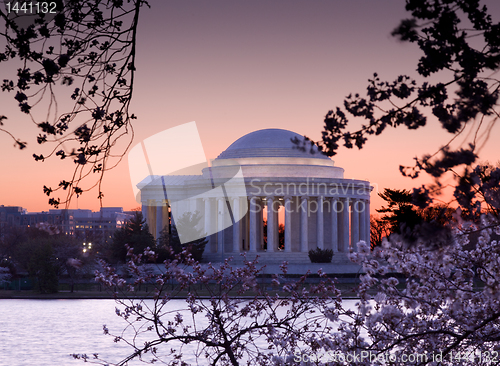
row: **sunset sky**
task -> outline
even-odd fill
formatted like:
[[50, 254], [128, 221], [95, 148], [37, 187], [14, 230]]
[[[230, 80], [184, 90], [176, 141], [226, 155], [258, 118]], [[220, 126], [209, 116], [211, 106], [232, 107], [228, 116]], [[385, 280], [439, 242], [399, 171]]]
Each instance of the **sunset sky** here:
[[[152, 0], [150, 9], [144, 8], [140, 19], [136, 84], [132, 110], [138, 117], [135, 123], [135, 143], [164, 130], [187, 122], [196, 121], [207, 158], [214, 159], [235, 140], [251, 131], [267, 128], [288, 129], [316, 140], [320, 138], [325, 114], [331, 109], [341, 105], [345, 96], [353, 92], [365, 93], [368, 78], [376, 71], [382, 79], [391, 80], [402, 74], [414, 75], [419, 52], [416, 46], [399, 42], [389, 34], [401, 18], [407, 17], [402, 0], [352, 0], [200, 1], [166, 1]], [[23, 152], [15, 148], [8, 135], [0, 134], [0, 204], [24, 207], [32, 212], [51, 209], [42, 190], [43, 185], [56, 186], [61, 179], [68, 179], [74, 164], [57, 161], [34, 162], [32, 154], [41, 152], [36, 142], [37, 129], [26, 116], [17, 111], [17, 105], [12, 94], [0, 93], [0, 113], [9, 117], [4, 127], [29, 144]], [[383, 203], [376, 193], [384, 188], [410, 188], [427, 182], [428, 178], [413, 180], [400, 176], [398, 166], [413, 164], [413, 157], [434, 152], [452, 137], [443, 131], [435, 120], [429, 119], [427, 127], [416, 131], [409, 131], [404, 128], [393, 129], [371, 139], [362, 150], [342, 148], [333, 159], [336, 165], [345, 168], [345, 178], [368, 179], [375, 187], [372, 196], [372, 211]], [[125, 160], [105, 177], [103, 206], [122, 206], [126, 211], [138, 206], [134, 199], [127, 164]], [[491, 133], [490, 142], [481, 151], [481, 160], [498, 161], [500, 126], [496, 126]], [[100, 209], [95, 190], [72, 202], [71, 208]], [[493, 0], [487, 2], [496, 21], [500, 21], [500, 2]], [[19, 65], [0, 65], [4, 77]], [[62, 108], [69, 94], [60, 94]]]

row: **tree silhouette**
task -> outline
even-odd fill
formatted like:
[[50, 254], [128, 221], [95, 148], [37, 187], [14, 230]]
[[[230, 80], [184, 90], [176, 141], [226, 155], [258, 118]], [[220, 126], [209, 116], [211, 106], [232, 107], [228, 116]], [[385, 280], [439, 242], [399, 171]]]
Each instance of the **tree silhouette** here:
[[[452, 137], [438, 152], [415, 158], [415, 167], [400, 166], [401, 174], [416, 178], [422, 170], [436, 179], [437, 189], [441, 187], [438, 178], [447, 171], [460, 166], [468, 167], [476, 162], [479, 148], [485, 140], [480, 139], [480, 129], [484, 128], [486, 138], [500, 115], [498, 107], [500, 80], [496, 75], [500, 65], [500, 22], [494, 24], [486, 6], [480, 6], [479, 1], [457, 0], [446, 1], [438, 0], [407, 0], [406, 8], [411, 14], [411, 18], [402, 20], [392, 34], [402, 41], [416, 44], [423, 53], [417, 64], [418, 80], [406, 75], [400, 75], [392, 81], [383, 81], [376, 73], [369, 81], [365, 97], [359, 93], [347, 95], [344, 105], [328, 112], [325, 117], [322, 138], [318, 143], [321, 149], [329, 156], [335, 155], [341, 144], [348, 148], [362, 148], [370, 136], [379, 135], [389, 127], [405, 126], [409, 129], [417, 129], [426, 125], [429, 117], [435, 118]], [[467, 127], [472, 133], [468, 146], [452, 149], [449, 144], [460, 135], [468, 132]], [[421, 197], [413, 197], [426, 205], [431, 201], [429, 189], [423, 187], [415, 191]], [[312, 142], [306, 137], [304, 141], [295, 141], [299, 148], [306, 150]], [[359, 130], [348, 130], [353, 120], [360, 120], [364, 123]]]
[[133, 217], [121, 228], [116, 231], [113, 236], [112, 250], [113, 256], [116, 259], [125, 262], [127, 258], [127, 251], [126, 244], [133, 249], [136, 254], [141, 253], [148, 247], [152, 249], [156, 247], [155, 239], [149, 231], [148, 225], [146, 224], [141, 212], [135, 212]]
[[[429, 206], [424, 208], [420, 208], [412, 203], [412, 195], [409, 190], [386, 189], [378, 195], [385, 200], [387, 205], [376, 211], [386, 215], [375, 221], [375, 229], [382, 232], [387, 231], [386, 236], [393, 233], [402, 237], [407, 244], [411, 245], [415, 244], [418, 240], [426, 242], [430, 246], [439, 246], [449, 244], [452, 239], [450, 229], [454, 210], [446, 206]], [[372, 248], [381, 243], [382, 237], [378, 236], [375, 230], [375, 241]]]
[[37, 290], [41, 293], [53, 293], [58, 292], [59, 277], [66, 271], [71, 278], [68, 260], [73, 259], [75, 260], [81, 256], [81, 243], [74, 238], [61, 234], [53, 234], [49, 232], [35, 228], [27, 228], [18, 239], [15, 245], [9, 253], [15, 263], [28, 272], [29, 276], [37, 280]]
[[[44, 186], [44, 192], [50, 197], [49, 203], [55, 206], [64, 203], [68, 204], [72, 197], [96, 186], [99, 192], [98, 197], [102, 199], [101, 183], [104, 173], [115, 165], [121, 158], [130, 144], [132, 136], [131, 121], [136, 117], [129, 111], [134, 85], [137, 29], [141, 7], [148, 3], [143, 0], [97, 0], [93, 1], [79, 0], [64, 1], [58, 0], [54, 9], [55, 14], [22, 16], [17, 12], [0, 9], [0, 35], [6, 43], [5, 48], [0, 54], [0, 63], [15, 62], [20, 66], [17, 70], [17, 74], [10, 77], [3, 75], [2, 91], [11, 92], [21, 111], [29, 115], [41, 131], [37, 139], [38, 144], [53, 144], [49, 154], [33, 154], [34, 160], [41, 161], [53, 157], [73, 159], [76, 165], [72, 176], [65, 180], [61, 180], [57, 188]], [[61, 113], [57, 108], [56, 90], [60, 88], [68, 88], [68, 94], [74, 102], [72, 108]], [[24, 149], [27, 143], [18, 139], [5, 128], [8, 117], [0, 114], [0, 131], [10, 134], [19, 148]], [[97, 182], [90, 188], [83, 188], [80, 182], [92, 174], [97, 174]], [[130, 139], [124, 151], [115, 151], [118, 140], [124, 137]], [[39, 121], [33, 112], [37, 108], [46, 108]], [[64, 201], [52, 195], [59, 190], [66, 191]]]
[[[278, 250], [284, 250], [285, 234], [285, 229], [283, 224], [279, 224], [278, 229]], [[267, 249], [267, 220], [263, 220], [263, 229], [264, 245], [264, 249]]]
[[390, 228], [390, 224], [385, 220], [379, 217], [371, 215], [370, 220], [370, 243], [372, 251], [375, 247], [379, 247], [382, 243], [383, 239], [388, 237], [391, 233]]
[[166, 258], [172, 260], [179, 256], [181, 260], [185, 260], [188, 253], [190, 254], [195, 261], [201, 261], [205, 247], [208, 242], [202, 229], [198, 228], [197, 227], [202, 217], [198, 210], [193, 213], [187, 211], [183, 216], [179, 218], [177, 222], [172, 225], [169, 231], [163, 229], [160, 235], [159, 244], [157, 250], [159, 261], [164, 261]]
[[383, 193], [379, 193], [379, 195], [388, 205], [377, 210], [377, 212], [386, 214], [381, 219], [389, 223], [391, 232], [400, 234], [402, 230], [402, 225], [403, 225], [412, 229], [418, 224], [422, 223], [422, 218], [412, 204], [412, 196], [409, 190], [395, 190], [386, 188]]

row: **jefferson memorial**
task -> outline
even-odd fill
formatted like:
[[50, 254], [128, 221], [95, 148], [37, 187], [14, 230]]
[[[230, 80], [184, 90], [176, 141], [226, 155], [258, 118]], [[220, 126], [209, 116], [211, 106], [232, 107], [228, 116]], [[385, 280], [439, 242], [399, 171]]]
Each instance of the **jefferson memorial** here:
[[[370, 243], [370, 183], [364, 180], [344, 179], [344, 169], [337, 167], [331, 159], [322, 153], [313, 145], [300, 149], [293, 140], [303, 141], [303, 137], [296, 133], [281, 129], [265, 129], [252, 132], [238, 139], [208, 165], [197, 167], [199, 174], [193, 174], [193, 169], [180, 170], [168, 175], [152, 175], [137, 185], [143, 213], [152, 234], [158, 239], [161, 229], [169, 230], [171, 224], [175, 223], [183, 243], [206, 236], [208, 240], [203, 256], [203, 261], [220, 262], [231, 256], [237, 261], [241, 261], [241, 253], [246, 252], [247, 260], [259, 255], [261, 263], [280, 263], [285, 260], [292, 264], [309, 264], [308, 251], [317, 248], [334, 250], [333, 263], [349, 262], [346, 254], [356, 249], [356, 244], [360, 239]], [[198, 218], [196, 226], [183, 231], [180, 225], [183, 216], [196, 214]]]

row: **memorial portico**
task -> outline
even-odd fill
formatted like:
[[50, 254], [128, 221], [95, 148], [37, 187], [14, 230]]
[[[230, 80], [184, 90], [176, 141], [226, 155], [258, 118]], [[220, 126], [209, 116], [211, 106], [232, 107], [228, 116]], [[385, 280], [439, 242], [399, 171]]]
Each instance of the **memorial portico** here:
[[[203, 255], [204, 260], [215, 262], [231, 256], [238, 260], [242, 252], [247, 252], [247, 260], [258, 254], [262, 262], [287, 260], [292, 263], [309, 263], [308, 251], [317, 248], [334, 250], [334, 260], [345, 260], [348, 252], [356, 249], [356, 244], [359, 240], [370, 241], [370, 185], [367, 181], [344, 178], [344, 170], [314, 147], [305, 151], [298, 149], [291, 139], [302, 137], [292, 131], [273, 129], [253, 132], [237, 140], [215, 159], [209, 168], [205, 168], [201, 175], [154, 177], [148, 185], [140, 187], [144, 214], [151, 231], [157, 237], [174, 212], [199, 212], [202, 217], [196, 228], [208, 233], [209, 242]], [[284, 225], [284, 240], [281, 248], [279, 226]], [[175, 201], [164, 192], [177, 192]], [[267, 219], [267, 241], [264, 234], [264, 219]]]

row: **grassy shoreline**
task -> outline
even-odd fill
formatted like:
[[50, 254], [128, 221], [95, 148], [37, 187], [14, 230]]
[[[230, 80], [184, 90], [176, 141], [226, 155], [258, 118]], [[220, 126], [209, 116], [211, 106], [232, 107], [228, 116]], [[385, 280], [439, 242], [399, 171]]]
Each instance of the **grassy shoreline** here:
[[56, 293], [48, 294], [42, 294], [38, 293], [28, 290], [21, 291], [15, 290], [0, 290], [0, 300], [3, 299], [114, 299], [114, 295], [106, 292], [92, 291], [82, 291], [74, 292], [64, 291], [60, 291]]
[[[103, 290], [79, 290], [72, 292], [68, 290], [61, 290], [56, 293], [46, 294], [42, 294], [32, 290], [4, 290], [0, 290], [0, 299], [58, 299], [115, 299], [115, 294], [111, 292]], [[344, 283], [342, 284], [337, 284], [337, 288], [342, 292], [343, 298], [356, 298], [356, 290], [357, 284], [351, 283]], [[118, 298], [152, 299], [154, 294], [150, 291], [139, 291], [132, 293], [118, 294]], [[183, 299], [187, 297], [189, 290], [177, 291], [171, 297], [177, 299]], [[197, 292], [199, 298], [209, 298], [211, 294], [205, 289], [199, 289], [195, 291]], [[252, 298], [255, 296], [249, 291], [246, 295], [239, 297], [235, 291], [235, 297], [248, 298]], [[286, 297], [286, 293], [279, 292], [280, 296]], [[269, 292], [273, 294], [275, 290], [270, 288]]]

